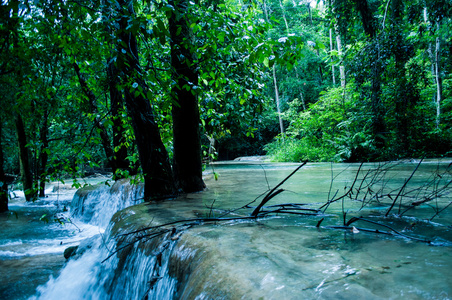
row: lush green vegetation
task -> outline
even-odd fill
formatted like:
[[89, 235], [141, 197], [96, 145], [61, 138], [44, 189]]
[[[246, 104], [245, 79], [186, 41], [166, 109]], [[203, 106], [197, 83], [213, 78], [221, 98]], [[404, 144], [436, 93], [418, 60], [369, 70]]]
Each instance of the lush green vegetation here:
[[6, 182], [5, 174], [21, 174], [24, 187], [30, 200], [41, 186], [41, 196], [45, 182], [62, 174], [83, 175], [101, 169], [111, 169], [117, 178], [137, 174], [143, 174], [156, 187], [172, 178], [170, 169], [176, 170], [176, 186], [166, 186], [159, 194], [170, 194], [176, 190], [189, 191], [202, 189], [199, 173], [185, 174], [186, 168], [198, 169], [195, 157], [231, 159], [241, 155], [268, 154], [277, 161], [359, 161], [397, 159], [402, 157], [450, 155], [451, 141], [452, 95], [450, 91], [452, 63], [452, 14], [450, 1], [398, 0], [382, 1], [337, 0], [318, 3], [286, 0], [238, 1], [93, 1], [29, 1], [7, 0], [0, 4], [0, 139], [0, 182]]
[[[395, 159], [403, 157], [451, 155], [451, 100], [449, 91], [451, 64], [451, 3], [446, 1], [330, 1], [322, 12], [316, 10], [313, 18], [322, 24], [314, 31], [312, 39], [315, 43], [324, 45], [319, 52], [319, 61], [315, 61], [316, 55], [306, 55], [295, 67], [302, 76], [301, 81], [285, 68], [280, 68], [280, 90], [282, 94], [283, 118], [286, 122], [286, 139], [281, 136], [266, 148], [276, 161], [318, 160], [325, 161], [359, 161]], [[293, 23], [289, 23], [289, 31], [306, 37], [309, 33], [305, 30], [298, 31], [296, 20], [304, 20], [291, 15], [293, 5], [287, 1], [284, 7], [287, 15], [292, 17]], [[306, 70], [315, 71], [317, 65], [324, 73], [316, 77]], [[304, 66], [310, 61], [313, 65], [309, 70]], [[280, 24], [278, 32], [282, 32], [285, 24]], [[304, 93], [300, 98], [295, 92]]]

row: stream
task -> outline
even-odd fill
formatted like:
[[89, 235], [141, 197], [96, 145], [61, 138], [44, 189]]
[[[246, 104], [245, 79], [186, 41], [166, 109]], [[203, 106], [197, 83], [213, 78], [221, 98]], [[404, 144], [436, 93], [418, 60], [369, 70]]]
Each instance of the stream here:
[[[312, 163], [303, 167], [281, 186], [286, 190], [270, 200], [267, 206], [288, 203], [299, 203], [306, 214], [276, 213], [257, 219], [246, 219], [262, 199], [257, 197], [275, 186], [296, 168], [298, 164], [244, 162], [219, 163], [209, 166], [205, 173], [206, 191], [187, 195], [166, 202], [138, 204], [143, 190], [124, 181], [109, 187], [105, 185], [82, 189], [74, 196], [75, 190], [65, 190], [31, 204], [25, 203], [20, 197], [9, 204], [14, 214], [2, 215], [0, 237], [0, 299], [150, 299], [452, 299], [452, 285], [450, 278], [452, 263], [452, 206], [435, 215], [451, 201], [450, 195], [439, 187], [450, 181], [449, 162], [433, 160], [418, 165], [419, 161], [408, 161], [388, 167], [370, 189], [360, 189], [375, 176], [365, 170], [387, 168], [386, 164], [346, 164]], [[69, 210], [64, 215], [72, 221], [64, 224], [39, 221], [41, 216], [51, 210], [62, 210], [63, 206]], [[391, 204], [382, 198], [366, 201], [379, 190], [395, 192], [399, 200], [387, 217], [382, 217]], [[352, 224], [354, 230], [342, 229], [344, 214], [346, 219], [364, 216], [367, 220], [383, 224], [387, 227], [359, 221]], [[354, 192], [340, 201], [331, 202], [321, 214], [311, 214], [309, 209], [316, 210], [332, 199], [346, 192], [351, 186]], [[76, 256], [67, 261], [63, 257], [64, 248], [80, 244]], [[410, 206], [414, 199], [426, 199], [430, 194], [441, 195], [439, 199]], [[218, 217], [244, 218], [240, 220], [207, 221]], [[390, 227], [403, 235], [381, 235]], [[399, 186], [404, 186], [401, 193], [396, 192]], [[249, 208], [237, 209], [249, 203]], [[356, 177], [357, 170], [364, 174]]]

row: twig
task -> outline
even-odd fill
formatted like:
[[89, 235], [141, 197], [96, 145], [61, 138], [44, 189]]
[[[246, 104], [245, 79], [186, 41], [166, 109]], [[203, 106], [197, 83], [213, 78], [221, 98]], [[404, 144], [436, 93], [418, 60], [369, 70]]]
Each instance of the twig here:
[[410, 177], [406, 180], [404, 184], [400, 189], [398, 194], [392, 203], [390, 207], [386, 213], [385, 216], [387, 217], [390, 212], [394, 206], [397, 200], [401, 193], [404, 189], [413, 176], [414, 174], [417, 170], [422, 162], [424, 158], [423, 157], [417, 165], [413, 172], [411, 173]]
[[410, 239], [419, 241], [430, 244], [432, 242], [429, 240], [427, 240], [414, 237], [406, 235], [400, 232], [388, 225], [379, 223], [371, 220], [365, 219], [361, 217], [353, 217], [345, 224], [346, 226], [352, 228], [352, 227], [348, 226], [355, 222], [360, 220], [366, 222], [377, 225], [387, 228], [397, 235]]
[[307, 161], [305, 161], [283, 180], [271, 190], [270, 190], [261, 202], [252, 213], [251, 216], [256, 217], [257, 217], [258, 214], [260, 209], [271, 199], [284, 190], [282, 189], [276, 190], [283, 184], [292, 176], [302, 167], [307, 164]]

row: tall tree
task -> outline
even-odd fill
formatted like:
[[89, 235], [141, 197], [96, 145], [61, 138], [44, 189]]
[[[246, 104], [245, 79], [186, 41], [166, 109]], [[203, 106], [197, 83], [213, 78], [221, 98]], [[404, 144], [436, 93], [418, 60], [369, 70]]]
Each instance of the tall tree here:
[[384, 104], [381, 98], [381, 65], [378, 41], [376, 21], [370, 8], [367, 0], [354, 0], [357, 10], [360, 15], [361, 20], [364, 31], [370, 44], [368, 51], [370, 57], [371, 79], [371, 99], [372, 121], [372, 132], [376, 148], [380, 150], [384, 148], [385, 142], [384, 135], [386, 131], [386, 128], [384, 120], [384, 113], [385, 111]]
[[118, 27], [117, 34], [121, 42], [118, 44], [118, 62], [117, 66], [122, 74], [123, 85], [125, 86], [125, 101], [128, 112], [131, 118], [141, 165], [144, 176], [144, 196], [146, 201], [162, 199], [175, 194], [175, 188], [172, 171], [167, 151], [161, 140], [159, 128], [154, 113], [147, 95], [151, 95], [143, 77], [139, 59], [136, 27], [130, 25], [135, 22], [134, 0], [120, 0], [111, 5], [118, 11]]
[[31, 201], [35, 199], [35, 193], [33, 185], [33, 175], [31, 170], [30, 155], [25, 128], [24, 122], [22, 117], [20, 113], [16, 112], [15, 117], [16, 131], [16, 135], [18, 143], [19, 155], [20, 160], [21, 178], [25, 195], [26, 201]]
[[14, 74], [18, 90], [15, 95], [15, 101], [16, 105], [15, 110], [15, 114], [16, 133], [18, 144], [21, 172], [21, 177], [26, 200], [29, 201], [34, 200], [36, 195], [33, 185], [33, 176], [30, 159], [31, 157], [26, 134], [24, 121], [22, 116], [21, 101], [23, 101], [25, 97], [24, 93], [22, 90], [22, 83], [24, 79], [23, 69], [25, 68], [25, 64], [24, 57], [20, 56], [22, 51], [20, 47], [22, 46], [20, 43], [22, 39], [19, 35], [20, 29], [20, 21], [22, 18], [19, 11], [20, 9], [19, 1], [15, 0], [11, 2], [11, 17], [10, 22], [11, 26], [10, 29], [12, 33], [12, 47], [14, 55], [13, 56], [16, 65], [15, 67]]
[[184, 192], [192, 192], [201, 191], [205, 186], [202, 177], [202, 158], [200, 136], [200, 117], [199, 113], [197, 92], [198, 84], [198, 77], [195, 53], [195, 42], [190, 28], [189, 9], [190, 1], [186, 0], [170, 0], [169, 4], [174, 8], [168, 20], [170, 37], [172, 76], [174, 83], [171, 89], [171, 94], [173, 101], [172, 106], [173, 128], [173, 143], [174, 147], [173, 158], [173, 168], [177, 187]]
[[0, 112], [0, 213], [8, 210], [8, 185], [4, 170], [4, 163], [3, 150], [2, 141], [3, 139], [2, 130], [3, 125], [2, 120], [2, 116]]

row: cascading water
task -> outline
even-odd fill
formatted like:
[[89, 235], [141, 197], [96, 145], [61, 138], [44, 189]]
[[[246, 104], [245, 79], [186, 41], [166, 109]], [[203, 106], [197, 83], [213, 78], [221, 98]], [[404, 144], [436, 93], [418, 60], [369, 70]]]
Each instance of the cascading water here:
[[[118, 211], [135, 204], [142, 202], [143, 196], [143, 185], [130, 185], [129, 180], [118, 180], [110, 187], [105, 185], [85, 187], [77, 191], [71, 203], [71, 215], [75, 219], [99, 228], [100, 234], [86, 240], [78, 247], [76, 255], [77, 259], [70, 260], [65, 266], [57, 278], [51, 278], [45, 286], [38, 287], [38, 295], [32, 298], [47, 299], [81, 299], [88, 295], [92, 299], [105, 299], [111, 290], [119, 294], [117, 287], [123, 287], [122, 281], [114, 285], [111, 280], [116, 279], [115, 270], [119, 261], [116, 256], [101, 264], [103, 259], [109, 255], [111, 249], [115, 249], [115, 241], [109, 238], [110, 232], [109, 228], [104, 235], [104, 230], [108, 225], [113, 215]], [[131, 264], [126, 259], [126, 263]]]
[[143, 199], [143, 185], [131, 185], [129, 180], [123, 179], [115, 182], [111, 187], [106, 185], [96, 186], [90, 186], [83, 189], [79, 189], [76, 193], [71, 203], [71, 212], [74, 217], [85, 223], [101, 227], [105, 229], [109, 223], [114, 213], [129, 206], [141, 203]]
[[[111, 224], [103, 235], [98, 235], [81, 245], [78, 251], [79, 257], [69, 261], [63, 269], [57, 278], [51, 278], [47, 284], [38, 288], [38, 295], [31, 299], [142, 299], [144, 295], [148, 294], [147, 299], [172, 299], [176, 285], [176, 280], [168, 277], [168, 268], [169, 258], [176, 243], [175, 239], [170, 238], [175, 234], [168, 233], [150, 241], [144, 240], [140, 243], [133, 243], [134, 237], [120, 239], [114, 238], [130, 229], [133, 224], [124, 224], [122, 220], [133, 217], [134, 213], [126, 210], [115, 215], [112, 220]], [[118, 248], [122, 250], [114, 253]]]

